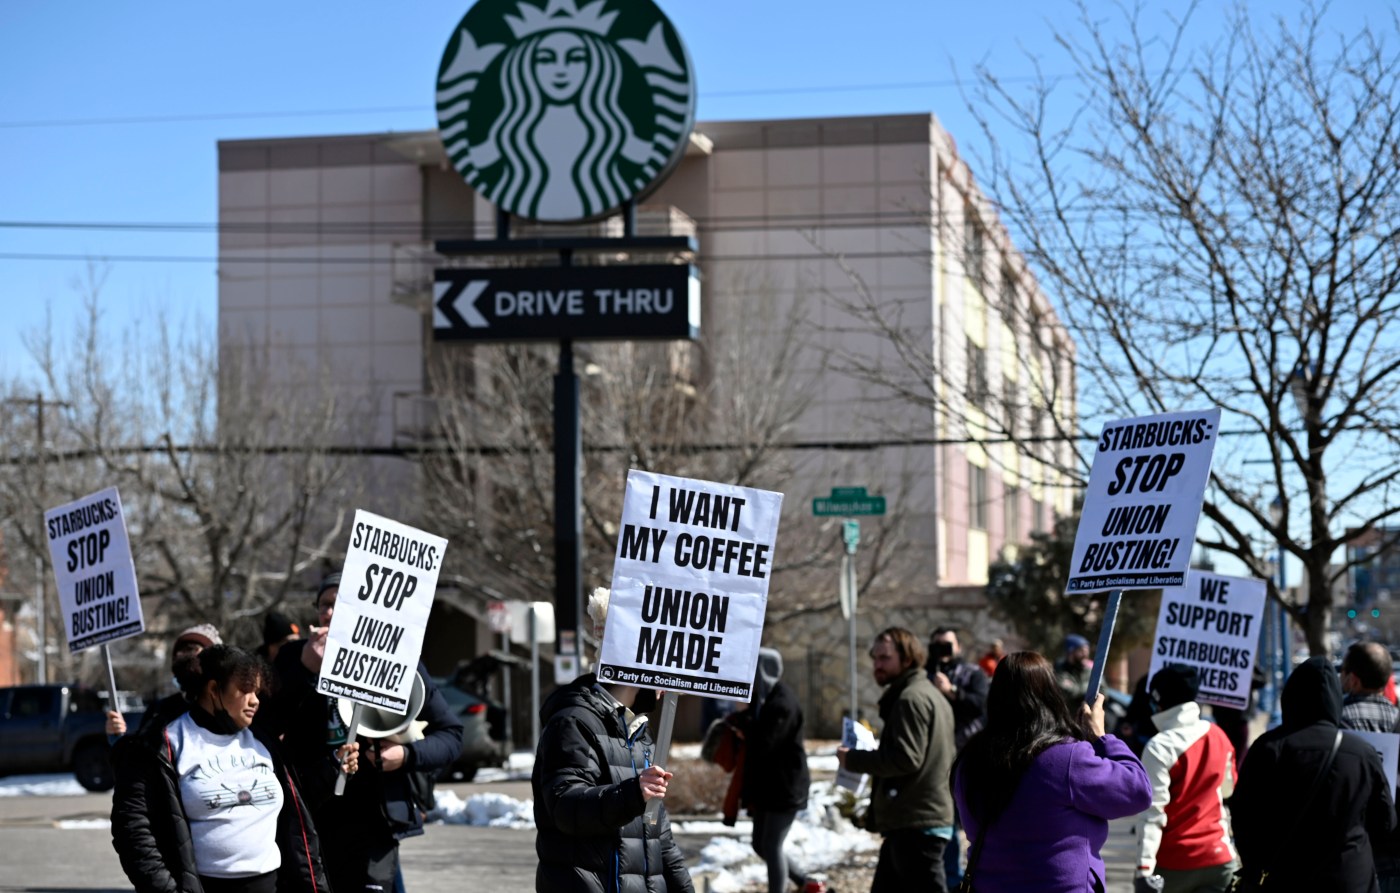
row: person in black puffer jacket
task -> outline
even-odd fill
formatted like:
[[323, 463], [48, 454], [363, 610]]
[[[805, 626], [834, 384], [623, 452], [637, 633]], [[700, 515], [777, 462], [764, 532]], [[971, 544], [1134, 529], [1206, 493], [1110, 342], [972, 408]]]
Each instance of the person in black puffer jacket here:
[[[556, 690], [540, 709], [542, 732], [537, 747], [532, 780], [537, 839], [536, 893], [695, 893], [682, 856], [674, 841], [664, 806], [655, 825], [648, 824], [643, 814], [648, 799], [664, 797], [671, 773], [652, 765], [653, 743], [647, 732], [647, 719], [631, 710], [639, 689], [599, 683], [595, 674], [587, 674]], [[602, 641], [609, 591], [599, 588], [590, 596], [588, 608], [597, 641]]]
[[808, 805], [810, 778], [803, 738], [804, 717], [796, 694], [790, 686], [780, 680], [783, 668], [781, 653], [762, 647], [759, 652], [752, 707], [732, 714], [729, 719], [744, 740], [745, 757], [740, 801], [754, 821], [753, 849], [768, 865], [769, 893], [783, 893], [789, 879], [801, 890], [808, 886], [808, 878], [784, 853], [783, 846], [798, 812]]
[[1362, 893], [1378, 890], [1373, 854], [1374, 846], [1388, 835], [1396, 823], [1392, 798], [1378, 753], [1369, 743], [1344, 734], [1329, 772], [1308, 803], [1303, 803], [1335, 742], [1343, 698], [1338, 674], [1325, 658], [1310, 658], [1292, 671], [1282, 692], [1282, 725], [1263, 734], [1248, 750], [1233, 796], [1229, 800], [1235, 840], [1246, 876], [1269, 871], [1268, 891], [1342, 891]]

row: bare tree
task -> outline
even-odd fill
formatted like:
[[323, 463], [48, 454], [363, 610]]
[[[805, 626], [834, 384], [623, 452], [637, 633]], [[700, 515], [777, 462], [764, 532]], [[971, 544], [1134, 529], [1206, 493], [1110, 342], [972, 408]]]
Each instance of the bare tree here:
[[0, 475], [0, 502], [13, 534], [11, 551], [41, 557], [47, 569], [47, 543], [40, 525], [43, 510], [113, 484], [120, 487], [149, 628], [163, 632], [192, 621], [215, 623], [231, 640], [253, 643], [262, 614], [305, 586], [344, 539], [342, 527], [359, 486], [346, 458], [329, 450], [344, 427], [356, 424], [356, 408], [342, 406], [313, 370], [305, 373], [297, 390], [272, 388], [266, 356], [226, 346], [221, 358], [212, 336], [159, 319], [139, 331], [108, 332], [100, 317], [101, 270], [93, 269], [86, 283], [87, 314], [70, 337], [59, 337], [52, 325], [29, 340], [51, 405], [42, 445], [35, 446], [31, 408], [9, 405], [9, 414], [18, 421], [6, 446], [7, 466]]
[[1121, 40], [1082, 2], [1077, 29], [1057, 36], [1076, 78], [1012, 89], [985, 69], [970, 103], [990, 147], [980, 175], [1031, 264], [1055, 296], [1080, 348], [1084, 414], [1095, 419], [1219, 405], [1226, 432], [1244, 435], [1221, 442], [1204, 511], [1212, 530], [1203, 545], [1237, 557], [1263, 575], [1263, 553], [1276, 542], [1305, 569], [1306, 591], [1296, 601], [1271, 586], [1271, 594], [1304, 626], [1312, 653], [1327, 654], [1334, 584], [1349, 569], [1332, 561], [1349, 528], [1380, 527], [1400, 513], [1395, 488], [1400, 471], [1400, 229], [1400, 55], [1393, 49], [1397, 19], [1342, 34], [1322, 6], [1307, 5], [1295, 19], [1257, 23], [1239, 6], [1211, 43], [1192, 45], [1191, 14], [1162, 31], [1138, 9], [1121, 9]]
[[[810, 471], [811, 456], [798, 448], [797, 427], [812, 403], [822, 371], [821, 361], [804, 354], [810, 333], [799, 314], [781, 311], [771, 302], [755, 302], [734, 325], [709, 323], [698, 343], [595, 342], [575, 346], [581, 374], [583, 443], [584, 579], [587, 585], [603, 585], [610, 578], [626, 472], [631, 468], [781, 491]], [[429, 364], [433, 405], [430, 446], [423, 454], [426, 525], [452, 540], [446, 573], [456, 577], [474, 598], [548, 599], [554, 586], [552, 425], [552, 380], [558, 349], [552, 345], [438, 346]], [[770, 595], [770, 616], [775, 619], [810, 610], [835, 610], [834, 588], [811, 586], [812, 574], [832, 575], [838, 534], [815, 523], [795, 524], [792, 515], [805, 512], [800, 504], [787, 512]], [[864, 589], [877, 580], [897, 540], [898, 516], [871, 530], [867, 551], [871, 570], [861, 581]]]

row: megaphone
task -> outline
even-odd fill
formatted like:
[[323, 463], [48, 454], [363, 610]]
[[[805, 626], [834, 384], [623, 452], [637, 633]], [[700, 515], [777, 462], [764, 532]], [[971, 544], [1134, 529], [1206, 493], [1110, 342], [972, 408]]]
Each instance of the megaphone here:
[[[426, 692], [422, 677], [415, 671], [406, 714], [362, 704], [357, 735], [373, 738], [387, 738], [397, 743], [406, 743], [422, 739], [425, 722], [415, 721], [425, 702]], [[337, 710], [343, 722], [348, 726], [352, 718], [355, 702], [344, 698], [337, 698]]]

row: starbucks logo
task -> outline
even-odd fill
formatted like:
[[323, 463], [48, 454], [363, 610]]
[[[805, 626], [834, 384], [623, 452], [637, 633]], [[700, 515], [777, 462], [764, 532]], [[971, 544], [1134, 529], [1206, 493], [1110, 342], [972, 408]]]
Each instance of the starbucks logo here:
[[437, 112], [443, 142], [455, 168], [488, 200], [516, 216], [554, 222], [585, 220], [608, 215], [629, 199], [642, 197], [655, 187], [681, 158], [694, 122], [695, 93], [693, 72], [685, 48], [665, 15], [649, 0], [481, 0], [468, 11], [445, 50], [437, 80]]

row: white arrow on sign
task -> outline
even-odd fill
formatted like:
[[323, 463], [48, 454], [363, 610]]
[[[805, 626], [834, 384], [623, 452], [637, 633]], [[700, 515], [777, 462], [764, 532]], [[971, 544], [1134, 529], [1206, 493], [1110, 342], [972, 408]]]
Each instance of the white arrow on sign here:
[[[489, 280], [473, 280], [468, 283], [451, 303], [453, 309], [466, 323], [469, 327], [489, 327], [490, 323], [475, 306], [478, 299], [489, 286]], [[452, 290], [460, 285], [456, 281], [435, 281], [434, 286], [434, 328], [453, 328], [452, 321], [445, 315], [441, 306], [441, 300]]]

